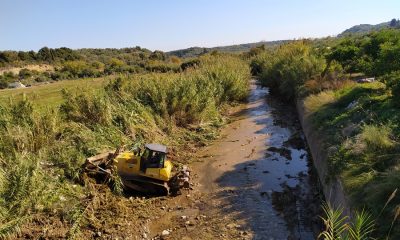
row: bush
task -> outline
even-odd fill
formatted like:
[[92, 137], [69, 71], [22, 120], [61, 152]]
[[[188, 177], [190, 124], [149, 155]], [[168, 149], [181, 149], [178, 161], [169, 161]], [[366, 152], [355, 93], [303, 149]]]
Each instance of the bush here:
[[8, 81], [1, 77], [0, 78], [0, 89], [4, 89], [8, 87], [8, 83], [9, 85]]
[[25, 69], [21, 69], [19, 72], [19, 76], [21, 79], [25, 79], [29, 78], [33, 75], [35, 74], [28, 69], [24, 68]]
[[61, 72], [66, 72], [68, 76], [69, 75], [79, 78], [90, 77], [97, 77], [101, 75], [103, 71], [104, 67], [104, 65], [98, 64], [90, 64], [84, 61], [78, 60], [76, 61], [68, 61], [63, 64], [63, 69], [62, 67]]
[[274, 53], [268, 52], [262, 52], [259, 54], [253, 55], [256, 56], [252, 58], [250, 64], [252, 76], [258, 76], [262, 74], [263, 70], [267, 68], [267, 66], [266, 64], [270, 63], [271, 60], [269, 59], [272, 55]]
[[50, 77], [51, 79], [56, 81], [61, 80], [73, 78], [73, 76], [70, 72], [66, 71], [62, 71], [62, 72], [57, 71], [52, 73], [51, 72]]
[[112, 58], [106, 63], [104, 72], [107, 74], [110, 74], [118, 72], [122, 72], [124, 71], [125, 63], [121, 60], [116, 58]]
[[8, 88], [8, 84], [11, 83], [17, 79], [15, 75], [11, 72], [9, 73], [5, 73], [2, 75], [0, 75], [0, 89]]
[[199, 59], [192, 59], [194, 60], [185, 61], [185, 62], [181, 64], [180, 69], [181, 67], [182, 71], [185, 71], [186, 69], [193, 68], [199, 65], [200, 63]]
[[173, 118], [176, 123], [183, 126], [194, 123], [198, 123], [208, 119], [215, 119], [218, 111], [218, 107], [223, 104], [235, 101], [241, 101], [246, 98], [248, 89], [249, 69], [246, 63], [236, 58], [230, 57], [202, 57], [200, 63], [200, 68], [177, 75], [152, 75], [140, 78], [136, 81], [130, 81], [130, 86], [125, 88], [139, 103], [150, 107], [158, 115], [166, 119]]
[[75, 96], [65, 91], [64, 90], [65, 103], [61, 105], [60, 109], [61, 113], [65, 116], [66, 120], [83, 123], [89, 127], [93, 127], [98, 124], [103, 125], [109, 125], [111, 122], [111, 109], [109, 100], [105, 97], [97, 94], [90, 93], [80, 94]]
[[50, 80], [50, 78], [43, 74], [41, 74], [35, 78], [35, 81], [38, 82], [46, 82]]
[[262, 72], [260, 75], [260, 79], [262, 84], [271, 88], [272, 92], [280, 95], [287, 100], [293, 100], [298, 94], [300, 89], [306, 81], [319, 74], [321, 74], [324, 67], [324, 60], [313, 53], [312, 49], [308, 43], [304, 41], [299, 41], [291, 43], [282, 46], [270, 54], [264, 55], [264, 62], [258, 64], [262, 66]]
[[391, 130], [389, 126], [366, 125], [365, 125], [362, 130], [362, 131], [360, 135], [361, 139], [365, 142], [367, 146], [370, 151], [380, 151], [387, 150], [393, 147], [394, 143], [391, 139]]
[[324, 91], [317, 94], [311, 95], [307, 97], [304, 101], [304, 105], [305, 107], [306, 113], [313, 113], [317, 111], [322, 107], [327, 104], [328, 104], [332, 103], [336, 101], [335, 95], [334, 95], [333, 91]]
[[392, 98], [395, 104], [400, 107], [400, 71], [396, 71], [382, 77], [382, 80], [386, 83], [387, 87], [391, 90], [392, 96]]

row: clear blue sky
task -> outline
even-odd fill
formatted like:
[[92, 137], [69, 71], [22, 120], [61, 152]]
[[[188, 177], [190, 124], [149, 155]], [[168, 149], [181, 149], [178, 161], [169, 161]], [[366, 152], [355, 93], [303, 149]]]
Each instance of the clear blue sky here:
[[378, 23], [400, 17], [400, 0], [236, 0], [91, 0], [0, 0], [0, 50], [37, 50], [44, 46], [52, 47], [87, 48], [102, 48], [111, 47], [115, 48], [139, 46], [151, 49], [170, 50], [196, 46], [206, 47], [272, 40], [335, 35], [347, 28], [360, 23]]

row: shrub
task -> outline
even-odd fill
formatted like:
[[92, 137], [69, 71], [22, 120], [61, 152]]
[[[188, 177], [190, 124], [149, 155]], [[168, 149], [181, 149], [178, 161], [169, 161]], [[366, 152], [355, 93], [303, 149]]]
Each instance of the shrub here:
[[33, 74], [29, 69], [23, 68], [25, 69], [21, 69], [19, 72], [19, 76], [21, 79], [25, 79], [30, 78]]
[[393, 98], [392, 98], [394, 102], [397, 106], [400, 106], [400, 71], [396, 71], [382, 77], [382, 79], [386, 84], [387, 86], [391, 91]]
[[123, 72], [123, 70], [126, 64], [125, 63], [125, 62], [119, 59], [115, 58], [110, 58], [112, 59], [109, 59], [105, 66], [104, 72], [107, 74], [111, 74], [117, 72]]
[[293, 100], [298, 94], [299, 90], [306, 81], [321, 73], [324, 67], [324, 60], [313, 53], [312, 49], [308, 43], [304, 41], [299, 41], [291, 43], [282, 46], [273, 52], [272, 52], [271, 56], [265, 55], [266, 58], [264, 63], [262, 63], [263, 68], [260, 77], [261, 82], [266, 86], [268, 86], [274, 92], [282, 96], [287, 100]]
[[271, 57], [273, 53], [264, 51], [258, 54], [255, 54], [255, 57], [252, 58], [250, 64], [251, 70], [251, 74], [255, 76], [259, 76], [262, 72], [267, 66], [265, 65], [268, 64], [271, 60], [268, 58]]
[[96, 77], [101, 75], [103, 71], [104, 67], [103, 65], [99, 64], [90, 64], [84, 61], [80, 60], [76, 60], [74, 61], [68, 61], [63, 64], [63, 69], [62, 67], [61, 72], [65, 72], [75, 77], [81, 78], [86, 77]]
[[311, 95], [307, 97], [304, 101], [304, 103], [305, 109], [307, 113], [312, 113], [317, 111], [322, 107], [327, 104], [329, 104], [335, 102], [336, 100], [335, 96], [333, 91], [324, 91], [317, 94]]
[[97, 124], [106, 125], [110, 125], [112, 117], [111, 114], [111, 105], [109, 101], [105, 96], [93, 93], [86, 93], [77, 95], [73, 95], [65, 91], [64, 90], [65, 103], [61, 105], [60, 109], [61, 113], [65, 116], [66, 120], [83, 123], [89, 127], [93, 127]]
[[12, 80], [4, 76], [1, 76], [0, 74], [0, 89], [3, 89], [8, 88], [9, 83], [13, 82], [12, 81]]
[[62, 72], [57, 71], [52, 73], [51, 72], [50, 77], [51, 79], [56, 81], [61, 80], [73, 78], [73, 76], [70, 72], [66, 71], [62, 71]]
[[38, 82], [46, 82], [50, 80], [49, 77], [45, 76], [47, 75], [41, 74], [35, 78], [35, 81]]
[[185, 69], [193, 68], [199, 65], [200, 63], [199, 59], [192, 59], [194, 60], [185, 61], [185, 62], [180, 65], [182, 66], [180, 66], [183, 71], [187, 70]]
[[366, 143], [368, 148], [373, 151], [386, 150], [390, 149], [394, 146], [394, 142], [391, 138], [391, 129], [390, 127], [385, 125], [381, 126], [373, 125], [364, 125], [360, 136], [362, 140]]

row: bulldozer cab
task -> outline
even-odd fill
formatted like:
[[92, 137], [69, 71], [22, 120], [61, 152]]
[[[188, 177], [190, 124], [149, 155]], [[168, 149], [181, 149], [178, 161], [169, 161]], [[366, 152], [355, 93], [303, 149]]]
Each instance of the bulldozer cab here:
[[149, 168], [153, 169], [157, 169], [164, 168], [165, 159], [166, 159], [167, 150], [166, 146], [158, 144], [146, 144], [145, 147], [144, 151], [141, 157], [140, 171], [145, 172], [147, 171], [145, 170]]

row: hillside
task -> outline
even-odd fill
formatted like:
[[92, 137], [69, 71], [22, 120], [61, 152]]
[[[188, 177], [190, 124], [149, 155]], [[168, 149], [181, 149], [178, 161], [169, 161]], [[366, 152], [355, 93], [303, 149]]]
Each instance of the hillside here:
[[[239, 44], [235, 45], [221, 46], [209, 48], [201, 47], [192, 47], [184, 49], [180, 49], [168, 52], [167, 51], [167, 55], [172, 56], [176, 56], [182, 58], [187, 58], [196, 57], [209, 52], [215, 51], [233, 53], [239, 53], [248, 51], [252, 48], [264, 45], [267, 47], [272, 47], [280, 45], [284, 43], [290, 42], [292, 40], [278, 40], [276, 41], [263, 41], [252, 43]], [[353, 26], [339, 34], [338, 37], [342, 37], [351, 34], [359, 34], [368, 33], [372, 31], [378, 31], [384, 28], [390, 28], [388, 27], [396, 28], [400, 28], [400, 20], [393, 19], [390, 21], [377, 24], [361, 24]]]
[[272, 47], [277, 46], [290, 41], [291, 40], [278, 40], [276, 41], [264, 41], [252, 43], [241, 44], [235, 45], [223, 46], [208, 48], [198, 47], [194, 47], [167, 52], [168, 55], [175, 56], [182, 58], [186, 58], [195, 57], [209, 52], [216, 51], [222, 52], [237, 53], [245, 52], [250, 50], [251, 48], [256, 47], [263, 45], [267, 47]]
[[400, 21], [395, 19], [393, 19], [390, 21], [381, 23], [373, 25], [374, 24], [361, 24], [350, 27], [352, 28], [347, 29], [337, 36], [340, 36], [338, 37], [344, 36], [350, 34], [357, 34], [368, 33], [372, 31], [378, 31], [382, 29], [391, 27], [398, 28], [400, 27]]

